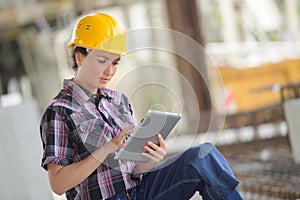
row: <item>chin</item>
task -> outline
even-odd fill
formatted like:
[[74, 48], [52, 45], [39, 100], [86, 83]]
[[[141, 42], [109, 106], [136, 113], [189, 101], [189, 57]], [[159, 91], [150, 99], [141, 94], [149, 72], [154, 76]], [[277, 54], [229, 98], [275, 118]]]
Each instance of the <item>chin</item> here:
[[99, 89], [105, 88], [107, 84], [103, 84], [99, 83], [98, 86]]

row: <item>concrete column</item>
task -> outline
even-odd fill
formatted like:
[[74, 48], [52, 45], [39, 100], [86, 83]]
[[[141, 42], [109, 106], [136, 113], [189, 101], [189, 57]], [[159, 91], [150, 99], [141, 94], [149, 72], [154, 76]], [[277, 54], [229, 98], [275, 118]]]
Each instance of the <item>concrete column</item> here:
[[299, 20], [297, 12], [297, 1], [295, 0], [288, 0], [284, 1], [286, 17], [286, 25], [290, 33], [292, 38], [294, 41], [298, 41], [300, 40], [299, 29]]
[[220, 6], [219, 7], [222, 20], [222, 33], [224, 41], [225, 42], [236, 42], [239, 40], [237, 27], [233, 0], [219, 0], [218, 2]]
[[[204, 120], [210, 120], [211, 104], [209, 90], [209, 85], [204, 81], [208, 79], [208, 75], [206, 63], [205, 58], [204, 49], [192, 49], [186, 44], [182, 44], [181, 41], [173, 41], [175, 48], [188, 53], [197, 62], [197, 66], [199, 71], [193, 66], [181, 57], [177, 56], [176, 59], [178, 71], [185, 77], [192, 87], [197, 97], [199, 109], [202, 115], [203, 121], [199, 125], [199, 132], [203, 132], [207, 130], [209, 122]], [[171, 29], [177, 31], [186, 35], [192, 38], [198, 43], [204, 47], [204, 43], [201, 31], [200, 20], [200, 16], [198, 15], [197, 2], [194, 0], [166, 0], [166, 6], [169, 20], [169, 24]], [[195, 108], [191, 107], [191, 109], [188, 104], [186, 109], [189, 113], [189, 121], [193, 124], [194, 114]], [[198, 72], [201, 71], [201, 74]]]

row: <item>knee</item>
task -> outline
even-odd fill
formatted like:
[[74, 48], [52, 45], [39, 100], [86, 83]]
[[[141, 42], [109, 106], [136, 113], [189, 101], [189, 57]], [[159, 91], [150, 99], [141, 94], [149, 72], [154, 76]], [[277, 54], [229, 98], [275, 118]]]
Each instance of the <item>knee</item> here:
[[198, 158], [203, 158], [208, 155], [213, 151], [214, 151], [215, 147], [212, 143], [204, 143], [196, 146], [190, 147], [192, 148], [187, 149], [185, 153], [187, 157], [191, 158], [189, 159], [195, 158], [200, 159]]

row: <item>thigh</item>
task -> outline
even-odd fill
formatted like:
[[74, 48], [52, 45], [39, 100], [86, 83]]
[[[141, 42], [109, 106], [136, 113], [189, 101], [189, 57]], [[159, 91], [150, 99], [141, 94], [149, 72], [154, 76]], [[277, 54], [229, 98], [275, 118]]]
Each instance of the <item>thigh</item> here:
[[170, 199], [177, 199], [186, 200], [193, 196], [193, 195], [199, 188], [203, 181], [197, 176], [197, 172], [193, 168], [186, 165], [186, 161], [185, 152], [176, 155], [162, 163], [144, 175], [142, 179], [141, 184], [138, 188], [137, 196], [139, 200], [148, 199], [163, 199], [161, 200]]
[[232, 172], [226, 160], [220, 152], [211, 144], [207, 143], [190, 148], [184, 152], [174, 156], [153, 169], [151, 172], [145, 174], [140, 184], [139, 195], [140, 199], [145, 199], [148, 197], [151, 199], [181, 199], [183, 200], [188, 199], [197, 191], [205, 191], [217, 199], [222, 197], [223, 199], [232, 192], [239, 183]]
[[132, 189], [127, 190], [127, 193], [126, 195], [126, 191], [125, 191], [114, 196], [106, 200], [128, 200], [129, 198], [127, 196], [128, 193], [129, 197], [130, 195], [130, 200], [135, 200], [137, 199], [137, 195], [136, 188], [132, 188]]
[[112, 197], [111, 197], [108, 199], [106, 200], [127, 200], [125, 192], [121, 192], [123, 193], [120, 193]]

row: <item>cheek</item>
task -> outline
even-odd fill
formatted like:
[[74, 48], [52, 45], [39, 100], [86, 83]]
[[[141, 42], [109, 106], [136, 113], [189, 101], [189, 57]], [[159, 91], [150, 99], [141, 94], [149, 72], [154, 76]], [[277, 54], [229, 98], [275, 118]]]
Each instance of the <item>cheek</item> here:
[[90, 75], [93, 75], [100, 76], [103, 72], [104, 71], [103, 66], [99, 65], [100, 64], [96, 61], [91, 61], [90, 63], [89, 61]]

